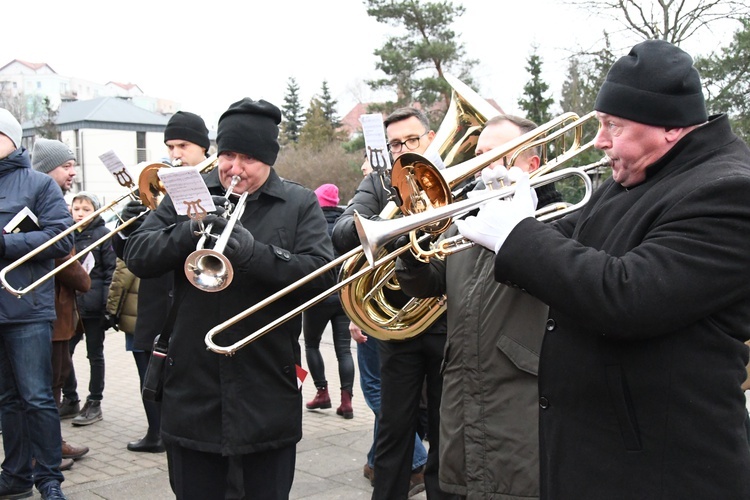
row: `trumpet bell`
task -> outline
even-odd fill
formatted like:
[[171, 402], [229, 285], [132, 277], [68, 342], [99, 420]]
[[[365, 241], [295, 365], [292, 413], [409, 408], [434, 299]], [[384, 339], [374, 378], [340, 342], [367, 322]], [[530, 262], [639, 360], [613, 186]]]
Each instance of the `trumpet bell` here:
[[210, 292], [217, 292], [223, 290], [231, 284], [234, 274], [230, 262], [223, 254], [210, 249], [199, 249], [192, 252], [186, 260], [184, 266], [185, 274], [193, 285], [203, 291]]

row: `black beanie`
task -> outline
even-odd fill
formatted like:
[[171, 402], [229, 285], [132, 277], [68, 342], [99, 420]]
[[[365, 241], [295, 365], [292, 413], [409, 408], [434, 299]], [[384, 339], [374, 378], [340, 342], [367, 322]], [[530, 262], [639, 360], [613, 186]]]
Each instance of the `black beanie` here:
[[634, 46], [628, 55], [620, 58], [611, 67], [597, 96], [594, 108], [598, 111], [645, 124], [664, 127], [684, 127], [699, 124], [707, 121], [707, 113], [699, 74], [694, 67], [691, 56], [671, 43], [661, 40], [647, 40]]
[[264, 100], [255, 101], [249, 98], [245, 98], [232, 104], [221, 116], [218, 123], [217, 140], [217, 154], [228, 151], [244, 154], [270, 166], [274, 165], [279, 149], [278, 135], [279, 131], [278, 126], [281, 120], [281, 113], [278, 107]]
[[210, 144], [208, 134], [208, 130], [203, 119], [199, 116], [193, 113], [184, 111], [179, 111], [170, 118], [164, 131], [164, 140], [165, 144], [169, 140], [184, 140], [198, 145], [208, 151]]

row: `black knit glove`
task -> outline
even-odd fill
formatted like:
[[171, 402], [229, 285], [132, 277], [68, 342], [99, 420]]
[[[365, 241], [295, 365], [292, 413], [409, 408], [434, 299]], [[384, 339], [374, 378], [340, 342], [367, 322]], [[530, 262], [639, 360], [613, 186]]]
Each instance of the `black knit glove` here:
[[137, 217], [137, 220], [129, 224], [125, 229], [121, 230], [123, 236], [127, 237], [140, 227], [145, 217], [140, 216], [149, 209], [140, 202], [135, 200], [130, 200], [125, 206], [122, 211], [120, 216], [123, 222], [126, 222]]
[[[254, 253], [254, 236], [250, 231], [239, 224], [235, 224], [227, 240], [224, 254], [229, 260], [235, 268], [242, 270], [248, 270]], [[222, 218], [217, 220], [214, 228], [221, 227], [222, 234], [227, 224], [227, 219]]]
[[[400, 254], [399, 258], [406, 267], [413, 269], [427, 265], [427, 263], [421, 261], [416, 258], [412, 249], [410, 249]], [[410, 234], [406, 234], [398, 237], [393, 244], [394, 249], [399, 249], [406, 245], [411, 245]], [[429, 250], [431, 238], [423, 238], [419, 243], [420, 247], [424, 250]], [[418, 231], [417, 240], [425, 234]]]

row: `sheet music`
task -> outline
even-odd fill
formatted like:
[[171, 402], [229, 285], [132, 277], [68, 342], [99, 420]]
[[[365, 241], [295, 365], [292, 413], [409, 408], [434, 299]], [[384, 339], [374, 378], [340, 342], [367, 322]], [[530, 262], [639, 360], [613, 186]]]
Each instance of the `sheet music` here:
[[387, 149], [387, 145], [385, 131], [383, 123], [383, 116], [379, 113], [361, 115], [359, 119], [362, 126], [363, 134], [366, 146], [367, 156], [373, 169], [376, 170], [383, 169], [389, 172], [391, 169], [390, 155]]
[[127, 188], [131, 188], [135, 187], [135, 179], [122, 161], [118, 157], [113, 150], [107, 152], [100, 155], [99, 158], [118, 183], [122, 186]]
[[177, 214], [182, 215], [190, 215], [190, 213], [208, 212], [212, 212], [216, 210], [214, 203], [206, 185], [199, 171], [196, 167], [182, 167], [178, 168], [159, 169], [157, 173], [160, 180], [164, 183], [166, 190], [174, 204]]

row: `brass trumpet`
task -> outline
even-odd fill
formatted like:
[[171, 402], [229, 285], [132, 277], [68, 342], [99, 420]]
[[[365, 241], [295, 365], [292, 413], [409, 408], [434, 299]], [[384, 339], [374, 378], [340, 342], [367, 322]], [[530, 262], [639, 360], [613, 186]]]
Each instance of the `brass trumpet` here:
[[[56, 243], [92, 221], [101, 214], [114, 208], [125, 199], [139, 200], [150, 210], [155, 209], [166, 191], [163, 184], [157, 175], [160, 168], [170, 168], [170, 165], [162, 163], [154, 163], [145, 167], [139, 175], [138, 188], [134, 188], [120, 197], [74, 224], [31, 252], [11, 263], [0, 271], [0, 281], [5, 289], [14, 295], [21, 297], [81, 258], [105, 241], [134, 223], [138, 218], [144, 216], [145, 212], [138, 217], [125, 221], [121, 220], [119, 213], [115, 212], [120, 224], [108, 234], [103, 236], [75, 255], [26, 287], [13, 287], [8, 281], [7, 275], [12, 271]], [[197, 166], [204, 174], [216, 167], [216, 155], [212, 155]]]
[[[244, 211], [247, 197], [249, 193], [245, 192], [241, 196], [238, 202], [231, 210], [231, 215], [228, 222], [220, 236], [216, 237], [216, 241], [212, 249], [205, 248], [207, 239], [215, 237], [211, 232], [213, 224], [209, 224], [203, 231], [196, 248], [187, 258], [184, 266], [184, 270], [189, 282], [201, 290], [208, 292], [216, 292], [225, 289], [233, 280], [234, 273], [231, 263], [223, 253], [232, 230]], [[236, 185], [240, 180], [240, 176], [234, 176], [224, 196], [229, 199]]]

